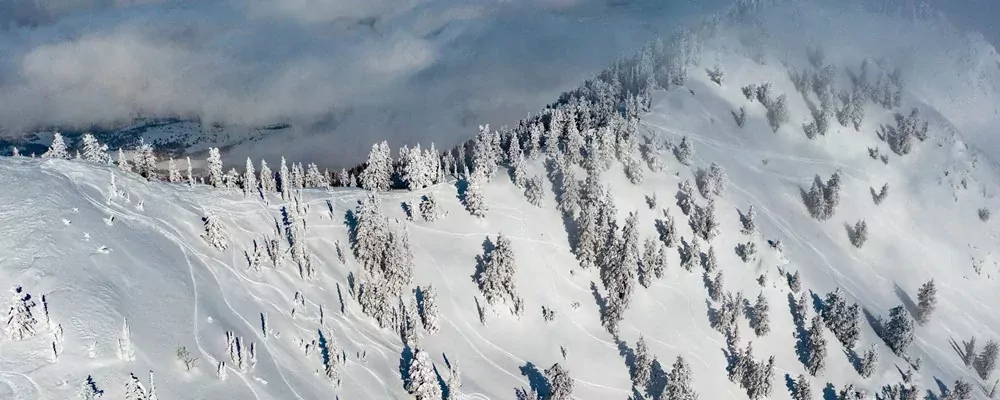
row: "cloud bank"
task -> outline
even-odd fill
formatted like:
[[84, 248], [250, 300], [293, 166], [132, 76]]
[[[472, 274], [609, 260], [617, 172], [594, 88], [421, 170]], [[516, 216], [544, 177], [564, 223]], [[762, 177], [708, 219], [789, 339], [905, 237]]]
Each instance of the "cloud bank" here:
[[375, 139], [388, 139], [396, 145], [435, 141], [443, 148], [473, 133], [476, 125], [510, 123], [552, 101], [559, 92], [574, 87], [618, 56], [629, 53], [655, 33], [670, 31], [678, 22], [719, 9], [729, 1], [573, 0], [282, 0], [8, 0], [0, 3], [0, 98], [0, 125], [8, 135], [41, 126], [83, 127], [121, 123], [137, 112], [153, 116], [178, 116], [228, 124], [261, 125], [286, 122], [295, 126], [291, 133], [263, 148], [242, 148], [248, 156], [287, 156], [330, 165], [356, 162]]

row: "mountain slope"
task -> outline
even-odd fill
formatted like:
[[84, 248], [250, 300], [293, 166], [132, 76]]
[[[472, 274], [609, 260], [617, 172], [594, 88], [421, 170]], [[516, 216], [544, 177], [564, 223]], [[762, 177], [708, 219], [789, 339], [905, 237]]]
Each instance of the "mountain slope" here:
[[[408, 355], [397, 333], [379, 329], [353, 299], [351, 287], [361, 267], [350, 253], [349, 213], [366, 194], [357, 189], [305, 190], [307, 242], [320, 274], [307, 282], [289, 260], [280, 268], [250, 269], [245, 254], [265, 237], [280, 237], [281, 200], [271, 195], [266, 201], [208, 187], [146, 182], [111, 168], [72, 161], [2, 157], [0, 161], [0, 227], [0, 281], [22, 286], [36, 301], [37, 335], [21, 341], [0, 340], [0, 398], [71, 398], [90, 374], [107, 398], [121, 398], [130, 372], [146, 382], [148, 370], [155, 371], [158, 398], [239, 399], [408, 398], [400, 375]], [[666, 170], [656, 173], [643, 166], [645, 178], [638, 186], [629, 182], [618, 163], [601, 177], [613, 194], [621, 222], [630, 211], [638, 213], [641, 239], [658, 237], [654, 222], [665, 208], [676, 219], [680, 237], [690, 240], [694, 236], [674, 198], [680, 183], [715, 161], [730, 175], [726, 193], [715, 202], [720, 234], [712, 240], [728, 291], [742, 291], [749, 300], [763, 292], [771, 308], [771, 333], [758, 339], [741, 317], [742, 346], [752, 340], [757, 359], [776, 356], [773, 398], [790, 398], [783, 382], [806, 372], [796, 351], [795, 324], [789, 307], [795, 300], [781, 271], [801, 273], [803, 290], [821, 298], [838, 287], [873, 316], [887, 316], [890, 307], [915, 303], [917, 287], [932, 278], [938, 286], [938, 307], [928, 323], [918, 327], [908, 356], [923, 360], [915, 382], [936, 395], [959, 378], [977, 382], [950, 344], [978, 336], [981, 343], [998, 337], [1000, 313], [991, 305], [997, 283], [996, 220], [980, 221], [977, 208], [999, 209], [995, 196], [1000, 170], [974, 143], [987, 150], [990, 137], [962, 118], [956, 103], [923, 95], [940, 83], [913, 79], [900, 107], [890, 111], [867, 102], [865, 120], [857, 131], [832, 121], [828, 134], [809, 140], [800, 127], [811, 119], [809, 109], [776, 59], [758, 65], [724, 33], [710, 41], [684, 87], [655, 92], [650, 111], [642, 116], [640, 133], [678, 144], [683, 136], [694, 144], [693, 166], [683, 166], [665, 151]], [[726, 378], [726, 337], [708, 326], [717, 303], [709, 301], [701, 268], [682, 269], [676, 248], [668, 250], [666, 274], [647, 288], [639, 287], [620, 327], [619, 343], [601, 326], [600, 311], [604, 290], [597, 270], [581, 270], [572, 252], [566, 222], [556, 209], [551, 185], [545, 183], [545, 207], [531, 206], [502, 168], [485, 190], [490, 209], [482, 220], [471, 216], [458, 200], [459, 185], [453, 182], [414, 192], [392, 192], [381, 195], [383, 213], [406, 224], [415, 260], [413, 286], [437, 288], [442, 330], [421, 340], [442, 380], [447, 380], [450, 363], [460, 363], [465, 398], [511, 398], [514, 387], [545, 386], [539, 372], [557, 361], [569, 370], [580, 400], [633, 397], [628, 367], [640, 333], [665, 371], [681, 355], [691, 364], [694, 389], [707, 399], [745, 399], [745, 392]], [[501, 307], [480, 317], [476, 302], [484, 302], [472, 277], [486, 241], [501, 232], [511, 239], [518, 267], [515, 280], [527, 310], [518, 319]], [[860, 379], [842, 346], [827, 329], [827, 371], [809, 379], [815, 393], [851, 384], [873, 390], [899, 381], [909, 362], [893, 355], [864, 319], [857, 351], [875, 343], [882, 360], [872, 378]], [[930, 136], [905, 157], [891, 153], [874, 132], [914, 106], [931, 122]], [[825, 179], [838, 169], [843, 173], [841, 200], [832, 218], [821, 222], [810, 217], [801, 195], [817, 174]], [[775, 94], [788, 94], [789, 122], [773, 133], [761, 105], [745, 100], [739, 87], [771, 80]], [[446, 216], [435, 222], [407, 221], [401, 202], [414, 203], [433, 192]], [[256, 365], [242, 373], [227, 353], [227, 330], [256, 347]], [[324, 339], [343, 351], [342, 384], [335, 387], [322, 373]], [[217, 217], [226, 229], [228, 249], [214, 249], [202, 237], [206, 215]], [[866, 219], [870, 236], [863, 248], [852, 247], [844, 226]], [[127, 319], [135, 349], [134, 362], [117, 357], [123, 319]], [[754, 205], [760, 235], [742, 236], [739, 212]], [[739, 259], [734, 247], [749, 240], [756, 244], [759, 256], [749, 264]], [[186, 372], [174, 353], [182, 345], [200, 359], [196, 369]], [[702, 71], [717, 64], [725, 68], [725, 83], [716, 86]], [[51, 348], [57, 325], [64, 330], [61, 356], [54, 362]], [[890, 195], [876, 206], [869, 191], [889, 182]], [[747, 112], [746, 126], [738, 128], [730, 112], [743, 106]], [[866, 149], [877, 146], [888, 156], [888, 164], [870, 158]], [[528, 176], [546, 174], [540, 160], [532, 160]], [[215, 375], [219, 360], [228, 362], [225, 381]], [[125, 196], [110, 196], [112, 175]], [[556, 310], [554, 321], [545, 322], [541, 307]], [[781, 253], [766, 246], [769, 239], [783, 242]], [[988, 96], [973, 103], [987, 112]], [[51, 328], [44, 317], [42, 295], [49, 311]], [[649, 208], [646, 197], [655, 195], [658, 205]], [[787, 65], [808, 65], [792, 57]]]

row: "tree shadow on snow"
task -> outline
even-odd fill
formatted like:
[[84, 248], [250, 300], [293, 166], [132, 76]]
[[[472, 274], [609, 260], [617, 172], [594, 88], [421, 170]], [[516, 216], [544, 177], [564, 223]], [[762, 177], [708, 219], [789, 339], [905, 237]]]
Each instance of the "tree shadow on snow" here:
[[619, 338], [615, 337], [615, 341], [620, 355], [624, 360], [627, 368], [629, 372], [630, 378], [634, 378], [636, 369], [635, 351], [628, 347], [627, 343]]
[[596, 282], [591, 281], [590, 288], [593, 296], [599, 309], [599, 315], [603, 315], [606, 311], [606, 307], [607, 307], [605, 299], [601, 295], [595, 283]]
[[668, 375], [663, 366], [658, 359], [653, 359], [651, 367], [650, 381], [646, 389], [648, 397], [649, 397], [655, 400], [659, 400], [662, 396], [662, 394], [666, 388]]
[[436, 363], [433, 367], [435, 375], [437, 379], [438, 385], [440, 386], [442, 393], [442, 397], [446, 399], [451, 399], [450, 393], [450, 389], [446, 382], [444, 378], [438, 369]]
[[542, 372], [531, 362], [528, 362], [519, 368], [521, 374], [527, 378], [530, 386], [541, 398], [548, 398], [550, 391], [549, 383]]
[[404, 382], [409, 373], [409, 367], [413, 357], [414, 357], [414, 353], [410, 347], [404, 343], [400, 358], [398, 367], [400, 375], [404, 380]]
[[868, 323], [878, 337], [883, 338], [883, 328], [881, 318], [874, 315], [866, 308], [863, 308], [862, 311], [865, 318]]
[[457, 189], [456, 197], [460, 202], [461, 204], [466, 205], [467, 190], [469, 185], [468, 178], [464, 177], [455, 181], [456, 191]]
[[839, 398], [832, 383], [828, 382], [825, 386], [823, 390], [823, 400], [838, 400]]
[[847, 348], [841, 350], [844, 353], [852, 367], [860, 374], [862, 366], [861, 364], [861, 360], [857, 353], [854, 349], [845, 349]]
[[893, 290], [896, 295], [913, 318], [917, 317], [917, 307], [908, 293], [896, 283], [894, 282], [893, 286]]
[[809, 290], [813, 308], [817, 315], [822, 315], [826, 307], [825, 302], [820, 296], [813, 291]]
[[792, 396], [794, 397], [796, 390], [797, 383], [795, 379], [788, 373], [787, 372], [784, 376], [785, 380], [785, 384], [787, 389]]

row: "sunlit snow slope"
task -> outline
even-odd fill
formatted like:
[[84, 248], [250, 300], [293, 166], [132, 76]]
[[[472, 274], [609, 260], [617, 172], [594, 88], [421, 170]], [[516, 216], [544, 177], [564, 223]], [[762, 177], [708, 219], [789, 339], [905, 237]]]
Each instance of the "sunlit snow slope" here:
[[[348, 275], [360, 269], [351, 252], [345, 215], [365, 193], [358, 190], [306, 190], [308, 246], [316, 256], [320, 278], [306, 283], [289, 261], [283, 269], [250, 270], [244, 253], [265, 235], [275, 236], [281, 208], [280, 198], [261, 200], [203, 186], [147, 182], [108, 167], [76, 161], [1, 158], [0, 171], [0, 283], [20, 286], [37, 301], [38, 335], [21, 341], [0, 340], [0, 399], [72, 398], [89, 374], [107, 398], [121, 398], [130, 372], [145, 380], [153, 370], [159, 399], [363, 399], [408, 398], [400, 375], [403, 346], [397, 333], [379, 329], [352, 300]], [[838, 287], [873, 315], [887, 315], [890, 307], [915, 302], [917, 287], [933, 278], [938, 286], [938, 308], [928, 324], [918, 327], [909, 357], [923, 359], [916, 381], [935, 395], [958, 378], [979, 381], [962, 363], [949, 341], [1000, 339], [1000, 313], [994, 305], [997, 295], [996, 219], [983, 223], [975, 210], [984, 207], [999, 209], [995, 195], [1000, 170], [963, 138], [991, 142], [981, 132], [963, 129], [955, 110], [907, 92], [900, 110], [919, 107], [931, 123], [930, 138], [902, 158], [890, 153], [888, 165], [868, 157], [867, 147], [887, 147], [874, 136], [879, 123], [891, 123], [891, 113], [869, 103], [860, 131], [832, 122], [829, 134], [810, 141], [801, 131], [810, 113], [777, 59], [761, 65], [726, 44], [737, 42], [723, 35], [711, 40], [685, 87], [655, 93], [650, 112], [642, 117], [640, 132], [677, 143], [685, 136], [695, 144], [695, 164], [687, 168], [668, 156], [665, 172], [647, 171], [640, 185], [629, 184], [618, 163], [604, 175], [623, 219], [628, 212], [638, 212], [643, 237], [656, 237], [654, 222], [666, 208], [676, 219], [682, 238], [694, 236], [673, 199], [680, 181], [693, 178], [693, 170], [717, 161], [732, 179], [724, 196], [716, 201], [721, 234], [713, 240], [728, 291], [741, 291], [751, 299], [764, 292], [771, 306], [771, 334], [757, 339], [742, 317], [743, 346], [751, 339], [758, 359], [775, 354], [777, 367], [772, 398], [789, 398], [784, 377], [806, 373], [795, 352], [788, 286], [778, 269], [801, 272], [804, 288], [821, 297]], [[442, 317], [442, 330], [421, 340], [444, 380], [451, 362], [459, 362], [463, 375], [461, 392], [467, 399], [511, 399], [515, 388], [537, 384], [537, 373], [558, 361], [569, 370], [579, 399], [623, 399], [633, 395], [623, 346], [632, 350], [641, 332], [665, 370], [679, 354], [691, 363], [694, 387], [704, 399], [743, 399], [747, 395], [726, 377], [725, 337], [708, 326], [710, 306], [700, 267], [689, 273], [680, 267], [675, 248], [668, 253], [668, 272], [648, 289], [640, 287], [620, 327], [621, 345], [601, 326], [593, 286], [601, 287], [598, 271], [579, 269], [548, 182], [544, 208], [531, 206], [502, 170], [486, 190], [490, 209], [485, 219], [473, 218], [458, 201], [456, 184], [443, 184], [424, 191], [383, 194], [383, 212], [407, 225], [415, 258], [414, 286], [435, 285]], [[485, 240], [502, 232], [512, 240], [517, 262], [516, 283], [528, 309], [519, 320], [502, 311], [480, 323], [473, 274]], [[809, 378], [817, 395], [829, 382], [836, 391], [848, 384], [871, 389], [899, 382], [908, 362], [893, 355], [865, 322], [858, 349], [877, 344], [881, 362], [871, 379], [859, 378], [838, 341], [827, 331], [829, 362], [823, 375]], [[818, 174], [825, 178], [839, 168], [843, 174], [842, 199], [833, 218], [822, 223], [808, 216], [800, 195]], [[767, 125], [762, 106], [745, 101], [740, 86], [772, 80], [775, 92], [788, 94], [791, 121], [774, 133]], [[216, 361], [228, 360], [226, 331], [257, 345], [257, 365], [245, 373], [228, 366], [226, 381], [217, 378]], [[321, 353], [304, 347], [323, 336], [344, 351], [343, 384], [337, 388], [321, 375]], [[447, 215], [436, 222], [406, 221], [401, 202], [413, 202], [432, 191]], [[212, 248], [202, 239], [203, 215], [219, 216], [230, 239], [226, 251]], [[860, 249], [850, 245], [844, 226], [862, 219], [869, 224], [869, 241]], [[752, 205], [757, 209], [760, 235], [741, 236], [738, 212]], [[123, 319], [128, 321], [137, 356], [133, 362], [117, 357]], [[760, 254], [752, 264], [740, 261], [733, 248], [747, 240], [755, 241]], [[183, 345], [199, 360], [196, 369], [186, 372], [174, 353]], [[719, 63], [727, 71], [723, 86], [710, 82], [702, 71]], [[884, 202], [875, 206], [868, 189], [888, 182], [892, 190]], [[61, 355], [54, 359], [51, 345], [57, 324], [64, 330]], [[738, 128], [729, 112], [746, 106], [747, 126]], [[126, 197], [109, 198], [112, 173]], [[767, 239], [780, 239], [785, 250], [780, 255], [767, 246]], [[543, 321], [542, 306], [556, 310], [555, 321]], [[805, 67], [804, 50], [789, 62]], [[655, 210], [647, 206], [646, 195], [660, 199]], [[345, 252], [346, 264], [337, 259], [337, 243]], [[529, 175], [545, 173], [536, 160]], [[910, 81], [916, 94], [929, 86]], [[49, 310], [50, 324], [42, 311], [42, 295]], [[268, 336], [261, 327], [262, 313], [267, 316]]]

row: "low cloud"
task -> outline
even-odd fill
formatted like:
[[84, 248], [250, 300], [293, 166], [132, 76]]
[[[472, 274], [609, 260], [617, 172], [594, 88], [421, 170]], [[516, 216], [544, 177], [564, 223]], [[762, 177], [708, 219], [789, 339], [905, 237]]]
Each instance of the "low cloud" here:
[[334, 165], [358, 161], [374, 139], [388, 139], [396, 145], [436, 141], [441, 148], [472, 134], [479, 123], [507, 124], [553, 100], [559, 92], [573, 87], [620, 55], [629, 53], [655, 33], [669, 31], [679, 21], [720, 8], [727, 0], [693, 3], [644, 0], [486, 0], [473, 2], [441, 0], [200, 0], [9, 0], [0, 2], [0, 96], [0, 125], [7, 136], [42, 126], [83, 127], [121, 123], [137, 112], [155, 116], [181, 116], [228, 124], [261, 125], [288, 121], [296, 127], [280, 146], [241, 149], [247, 156], [265, 152]]

